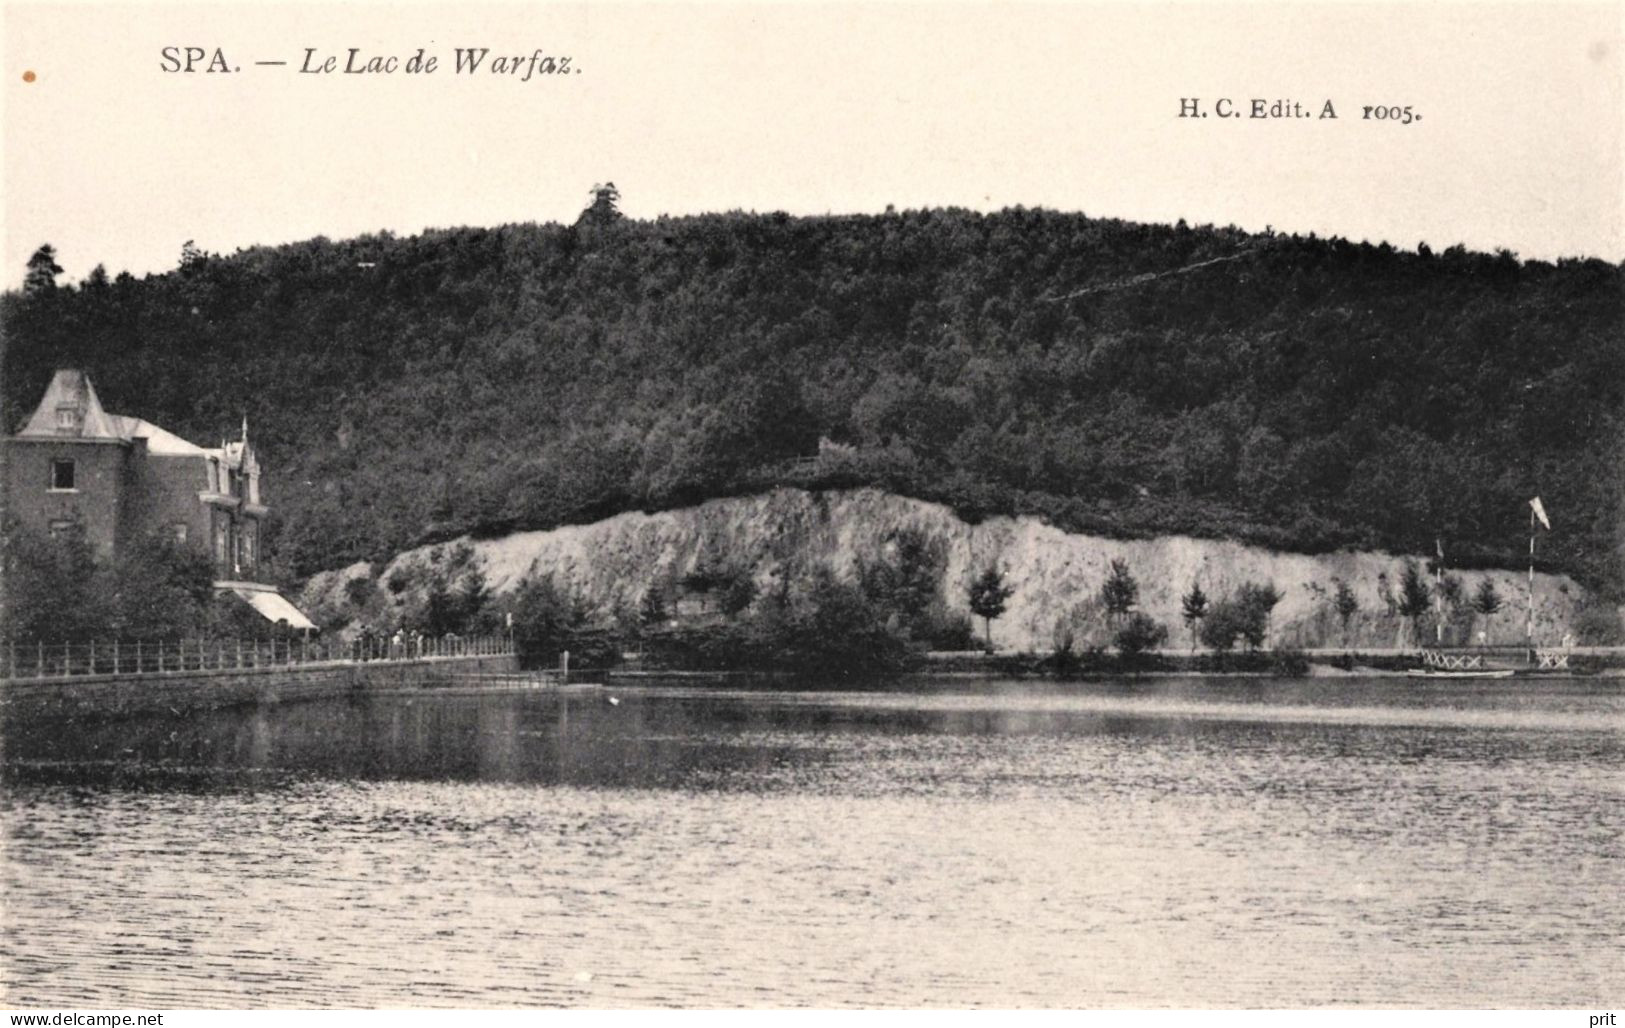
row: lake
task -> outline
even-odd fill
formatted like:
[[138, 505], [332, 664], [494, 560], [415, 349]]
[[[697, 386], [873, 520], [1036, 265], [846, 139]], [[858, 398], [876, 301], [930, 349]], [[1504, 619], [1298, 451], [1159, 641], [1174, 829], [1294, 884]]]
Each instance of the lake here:
[[37, 729], [7, 725], [0, 768], [4, 915], [0, 922], [0, 1003], [20, 1007], [515, 1006], [1229, 1006], [1605, 1007], [1625, 988], [1625, 682], [1615, 679], [1440, 683], [1342, 677], [1296, 681], [1171, 679], [1067, 686], [1029, 682], [913, 681], [892, 691], [729, 691], [616, 685], [601, 692], [419, 692]]

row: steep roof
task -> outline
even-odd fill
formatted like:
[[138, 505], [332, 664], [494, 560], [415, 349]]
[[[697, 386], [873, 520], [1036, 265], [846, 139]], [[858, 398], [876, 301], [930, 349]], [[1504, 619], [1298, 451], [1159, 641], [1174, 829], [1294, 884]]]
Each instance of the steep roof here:
[[[104, 411], [88, 375], [76, 369], [62, 369], [56, 371], [39, 405], [18, 437], [66, 437], [125, 441], [129, 438], [120, 432], [115, 420]], [[64, 431], [58, 427], [58, 410], [71, 409], [76, 413], [76, 431]]]
[[[224, 443], [216, 449], [203, 448], [141, 418], [106, 413], [87, 374], [77, 369], [62, 369], [56, 371], [38, 407], [18, 434], [19, 438], [96, 439], [124, 442], [144, 439], [149, 454], [171, 456], [193, 456], [218, 459], [223, 465], [258, 472], [258, 465], [246, 440], [246, 419], [244, 440]], [[76, 430], [59, 427], [58, 412], [64, 409], [74, 410]]]

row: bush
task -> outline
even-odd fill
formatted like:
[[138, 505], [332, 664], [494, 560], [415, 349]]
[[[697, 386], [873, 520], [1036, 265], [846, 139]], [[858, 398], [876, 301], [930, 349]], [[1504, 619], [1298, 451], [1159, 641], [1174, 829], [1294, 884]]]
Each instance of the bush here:
[[792, 587], [773, 591], [747, 615], [730, 622], [658, 634], [650, 642], [660, 661], [678, 666], [725, 670], [772, 670], [812, 676], [856, 676], [900, 670], [906, 666], [915, 647], [896, 614], [881, 609], [870, 600], [861, 586], [843, 581], [824, 568]]
[[1601, 601], [1594, 601], [1583, 606], [1577, 611], [1573, 627], [1573, 633], [1578, 644], [1589, 646], [1609, 646], [1625, 644], [1625, 628], [1619, 610]]
[[553, 665], [562, 651], [570, 650], [576, 663], [588, 666], [608, 660], [613, 649], [604, 632], [592, 628], [590, 621], [591, 611], [572, 590], [548, 576], [536, 576], [525, 579], [510, 600], [510, 611], [513, 616], [513, 635], [521, 665], [525, 667], [548, 667]]
[[1300, 651], [1293, 649], [1284, 649], [1272, 652], [1271, 656], [1272, 660], [1271, 672], [1278, 677], [1303, 677], [1309, 675], [1309, 662], [1307, 656]]
[[1130, 615], [1116, 634], [1115, 641], [1118, 650], [1124, 657], [1132, 660], [1142, 654], [1155, 649], [1165, 642], [1168, 634], [1167, 628], [1142, 612], [1135, 612]]
[[5, 618], [0, 623], [7, 639], [53, 641], [101, 638], [156, 639], [210, 634], [222, 612], [242, 605], [233, 597], [215, 601], [212, 564], [207, 557], [160, 534], [129, 540], [114, 560], [100, 560], [81, 532], [69, 532], [62, 538], [42, 538], [14, 524], [8, 526], [0, 545], [0, 571], [7, 588]]
[[1203, 645], [1219, 654], [1232, 650], [1236, 640], [1244, 631], [1246, 620], [1245, 612], [1232, 600], [1226, 599], [1215, 603], [1201, 625], [1200, 636]]
[[374, 594], [376, 590], [375, 584], [370, 577], [355, 577], [346, 582], [343, 590], [345, 598], [349, 605], [358, 609], [364, 607]]
[[973, 624], [968, 616], [961, 613], [949, 611], [938, 605], [928, 612], [923, 622], [916, 631], [914, 638], [928, 649], [940, 651], [973, 651], [982, 648], [975, 634]]

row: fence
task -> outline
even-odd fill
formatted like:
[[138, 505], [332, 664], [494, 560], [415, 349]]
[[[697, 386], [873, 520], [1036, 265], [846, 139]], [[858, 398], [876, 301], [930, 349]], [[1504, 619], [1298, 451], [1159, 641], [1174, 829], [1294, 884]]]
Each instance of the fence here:
[[420, 636], [362, 637], [346, 643], [338, 640], [287, 638], [255, 639], [215, 639], [62, 643], [6, 643], [4, 678], [20, 679], [102, 674], [121, 676], [349, 662], [395, 661], [513, 654], [512, 636]]

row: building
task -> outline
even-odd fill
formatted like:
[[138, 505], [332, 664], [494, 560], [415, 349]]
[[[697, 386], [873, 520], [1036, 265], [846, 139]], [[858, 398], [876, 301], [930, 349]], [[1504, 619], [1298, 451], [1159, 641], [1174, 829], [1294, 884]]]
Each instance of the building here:
[[6, 499], [10, 516], [24, 528], [55, 537], [68, 530], [81, 531], [101, 559], [111, 558], [132, 541], [159, 533], [207, 552], [215, 568], [217, 592], [235, 594], [271, 621], [285, 621], [294, 628], [313, 628], [313, 624], [271, 586], [260, 581], [262, 526], [268, 511], [261, 498], [261, 468], [249, 440], [246, 417], [240, 439], [208, 450], [141, 419], [106, 413], [87, 374], [77, 370], [57, 370], [37, 409], [18, 433], [6, 439]]

